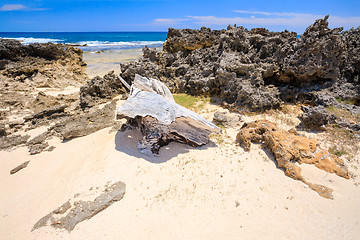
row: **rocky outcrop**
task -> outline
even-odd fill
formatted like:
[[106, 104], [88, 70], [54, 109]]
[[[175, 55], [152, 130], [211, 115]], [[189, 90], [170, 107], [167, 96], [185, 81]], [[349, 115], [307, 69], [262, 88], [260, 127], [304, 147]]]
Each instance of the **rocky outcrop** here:
[[189, 94], [219, 96], [230, 108], [239, 110], [262, 111], [266, 109], [278, 107], [283, 101], [294, 102], [312, 102], [318, 104], [322, 101], [324, 96], [341, 97], [345, 99], [352, 98], [358, 101], [359, 95], [359, 49], [360, 29], [353, 29], [342, 33], [342, 28], [330, 29], [327, 22], [328, 16], [323, 19], [316, 20], [298, 39], [296, 32], [271, 32], [262, 28], [248, 30], [242, 27], [229, 26], [226, 30], [211, 30], [203, 27], [199, 30], [181, 29], [169, 29], [168, 36], [161, 52], [143, 48], [143, 59], [137, 62], [121, 64], [121, 76], [129, 82], [134, 78], [135, 73], [148, 77], [155, 77], [165, 83], [174, 92], [181, 92]]
[[[117, 95], [124, 92], [121, 83], [112, 72], [102, 77], [97, 77], [81, 88], [79, 98], [79, 93], [49, 94], [39, 91], [39, 87], [57, 88], [59, 90], [69, 86], [74, 89], [84, 84], [87, 79], [84, 69], [85, 64], [82, 59], [82, 50], [59, 44], [36, 44], [24, 45], [17, 41], [1, 39], [0, 44], [0, 109], [0, 150], [10, 150], [20, 146], [27, 146], [30, 154], [38, 154], [44, 151], [52, 151], [55, 146], [49, 146], [48, 140], [54, 137], [58, 137], [65, 140], [87, 135], [104, 128], [115, 125], [115, 103], [110, 103], [100, 108], [99, 103], [109, 102]], [[44, 126], [48, 127], [40, 134], [32, 138], [25, 132]]]
[[[309, 129], [314, 129], [318, 130], [328, 126], [333, 125], [349, 130], [353, 138], [358, 139], [360, 138], [360, 114], [352, 114], [350, 111], [342, 109], [343, 113], [338, 115], [349, 115], [351, 119], [346, 119], [329, 112], [328, 110], [321, 105], [313, 107], [307, 106], [301, 106], [303, 113], [300, 118], [302, 122], [301, 122], [303, 126]], [[334, 106], [332, 109], [336, 109]]]
[[307, 185], [313, 190], [319, 193], [320, 196], [331, 199], [333, 198], [331, 189], [321, 185], [311, 183], [301, 175], [301, 168], [294, 163], [300, 163], [313, 164], [318, 168], [330, 173], [334, 173], [343, 178], [349, 179], [349, 173], [342, 159], [329, 153], [328, 151], [321, 149], [316, 139], [309, 139], [298, 134], [295, 130], [287, 131], [278, 128], [276, 124], [265, 120], [259, 120], [243, 125], [236, 138], [238, 143], [247, 151], [250, 151], [251, 142], [262, 143], [271, 150], [279, 167], [284, 169], [286, 175], [296, 180], [301, 181]]
[[83, 83], [87, 77], [84, 71], [84, 66], [86, 66], [82, 59], [82, 50], [61, 44], [54, 44], [50, 43], [42, 44], [34, 43], [36, 44], [24, 45], [15, 40], [0, 39], [0, 74], [9, 79], [10, 82], [22, 82], [29, 81], [27, 85], [39, 87], [63, 87], [68, 85], [79, 84]]
[[325, 126], [326, 125], [335, 123], [337, 118], [335, 114], [329, 114], [327, 110], [326, 110], [322, 105], [314, 107], [302, 106], [302, 111], [304, 112], [301, 116], [302, 122], [306, 127], [311, 128], [320, 129], [320, 128]]
[[116, 125], [115, 124], [115, 120], [116, 102], [113, 101], [100, 109], [93, 109], [86, 111], [82, 111], [76, 112], [73, 115], [63, 119], [59, 122], [55, 124], [56, 125], [50, 129], [61, 135], [63, 140], [68, 140], [79, 137], [88, 135], [104, 128]]
[[116, 96], [123, 94], [127, 92], [120, 80], [119, 77], [114, 74], [114, 71], [111, 71], [103, 77], [98, 77], [100, 76], [95, 77], [85, 85], [80, 88], [80, 105], [83, 107], [91, 107], [99, 103], [102, 103], [110, 100]]

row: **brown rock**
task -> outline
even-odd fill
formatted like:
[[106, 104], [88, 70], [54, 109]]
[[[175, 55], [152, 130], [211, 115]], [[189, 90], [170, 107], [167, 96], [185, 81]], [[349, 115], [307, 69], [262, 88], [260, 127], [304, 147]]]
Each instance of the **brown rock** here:
[[308, 185], [313, 190], [317, 192], [323, 197], [332, 199], [332, 190], [324, 186], [310, 183], [301, 174], [301, 168], [295, 165], [295, 162], [301, 163], [313, 164], [320, 169], [330, 173], [334, 173], [349, 180], [349, 175], [346, 167], [341, 159], [329, 153], [328, 151], [321, 149], [316, 139], [310, 139], [278, 128], [276, 124], [265, 120], [258, 120], [247, 124], [243, 125], [236, 138], [239, 143], [246, 151], [250, 151], [251, 142], [259, 143], [263, 143], [270, 148], [274, 155], [279, 167], [285, 169], [285, 175], [297, 180], [301, 181]]
[[26, 167], [27, 167], [27, 166], [30, 161], [27, 161], [25, 162], [11, 170], [10, 173], [10, 174], [14, 174], [21, 170], [22, 169]]

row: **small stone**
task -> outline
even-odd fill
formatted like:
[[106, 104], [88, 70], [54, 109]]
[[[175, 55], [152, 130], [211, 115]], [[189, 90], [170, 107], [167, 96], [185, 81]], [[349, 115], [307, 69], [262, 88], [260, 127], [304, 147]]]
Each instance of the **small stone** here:
[[22, 169], [26, 167], [27, 167], [27, 166], [30, 161], [27, 161], [25, 162], [11, 170], [10, 173], [11, 175], [16, 173]]

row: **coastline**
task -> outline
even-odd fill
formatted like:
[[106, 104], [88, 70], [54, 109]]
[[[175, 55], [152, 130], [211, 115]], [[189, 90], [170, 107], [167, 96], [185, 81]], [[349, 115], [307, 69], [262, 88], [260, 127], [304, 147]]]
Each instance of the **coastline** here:
[[[62, 45], [40, 44], [33, 48], [11, 41], [0, 41], [5, 58], [0, 71], [1, 107], [0, 118], [0, 172], [2, 193], [0, 197], [0, 239], [129, 239], [306, 239], [357, 239], [360, 234], [360, 189], [360, 121], [360, 107], [350, 90], [343, 93], [353, 97], [341, 99], [328, 89], [330, 80], [322, 76], [333, 77], [338, 89], [355, 90], [357, 73], [351, 71], [358, 62], [353, 54], [360, 31], [352, 30], [342, 35], [326, 26], [326, 19], [316, 21], [307, 37], [299, 40], [294, 33], [270, 33], [263, 29], [245, 31], [240, 27], [231, 26], [219, 32], [204, 28], [200, 30], [173, 30], [162, 49], [136, 49], [84, 52], [70, 47], [64, 50]], [[175, 92], [174, 99], [221, 128], [223, 133], [210, 135], [210, 141], [205, 145], [198, 147], [172, 142], [161, 147], [159, 156], [142, 155], [136, 145], [146, 137], [141, 124], [122, 132], [126, 119], [116, 120], [116, 109], [124, 104], [129, 95], [118, 77], [120, 70], [119, 62], [122, 68], [121, 77], [130, 83], [134, 81], [134, 74], [142, 74], [159, 79]], [[281, 130], [267, 138], [269, 130], [258, 128], [254, 138], [249, 137], [250, 151], [238, 139], [239, 132], [254, 122], [262, 119], [273, 122]], [[348, 174], [343, 177], [329, 169], [327, 161], [310, 162], [306, 154], [317, 154], [318, 146], [329, 151], [325, 155], [339, 156], [337, 163]], [[62, 227], [68, 220], [57, 216], [72, 215], [77, 206], [94, 213], [91, 217], [86, 217], [70, 230]], [[114, 194], [108, 187], [120, 181], [126, 184], [125, 195], [113, 198], [107, 206], [99, 204], [99, 197]], [[344, 49], [347, 61], [343, 63], [336, 51], [327, 45], [330, 38]], [[335, 66], [313, 64], [319, 57], [316, 53], [333, 60]], [[303, 140], [291, 141], [289, 134], [306, 139], [319, 139], [315, 144], [306, 146]], [[308, 183], [330, 190], [331, 198], [325, 198]], [[282, 57], [289, 71], [280, 70], [285, 66], [274, 60], [284, 48], [288, 53]], [[279, 167], [279, 155], [290, 164], [287, 168]], [[240, 111], [238, 107], [248, 107], [251, 111]], [[318, 52], [319, 45], [328, 51]], [[307, 47], [291, 49], [299, 44]], [[315, 151], [306, 150], [316, 144]], [[299, 173], [306, 181], [299, 181]], [[53, 215], [55, 221], [46, 221]], [[273, 42], [278, 39], [283, 45]]]
[[[142, 48], [134, 49], [115, 50], [95, 51], [83, 51], [83, 60], [87, 65], [86, 69], [86, 73], [90, 79], [96, 76], [103, 76], [110, 71], [114, 71], [115, 75], [120, 73], [120, 63], [127, 63], [133, 61], [139, 60], [142, 56]], [[161, 51], [162, 47], [158, 47], [154, 48], [150, 48], [157, 51]]]
[[84, 51], [83, 56], [84, 61], [87, 65], [86, 70], [86, 74], [91, 78], [98, 76], [103, 76], [110, 71], [114, 71], [116, 75], [120, 73], [120, 63], [125, 62], [134, 61], [140, 59], [142, 56], [142, 49], [127, 49], [129, 50], [106, 51], [92, 52], [94, 51]]

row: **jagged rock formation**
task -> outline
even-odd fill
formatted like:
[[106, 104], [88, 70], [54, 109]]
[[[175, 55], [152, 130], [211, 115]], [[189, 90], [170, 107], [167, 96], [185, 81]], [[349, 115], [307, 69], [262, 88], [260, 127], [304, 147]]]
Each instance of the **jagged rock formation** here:
[[[263, 28], [248, 30], [241, 27], [229, 26], [227, 30], [211, 30], [204, 27], [199, 30], [181, 29], [169, 29], [168, 36], [161, 52], [143, 48], [143, 59], [137, 62], [121, 64], [121, 76], [129, 83], [136, 73], [149, 77], [156, 77], [167, 85], [174, 92], [183, 92], [191, 94], [203, 94], [221, 97], [228, 107], [240, 110], [261, 111], [265, 109], [278, 107], [282, 101], [299, 102], [314, 102], [320, 105], [330, 97], [332, 102], [338, 97], [345, 99], [354, 98], [357, 102], [360, 94], [359, 74], [360, 28], [342, 32], [342, 28], [328, 29], [327, 15], [324, 19], [317, 20], [298, 38], [296, 32], [270, 32]], [[356, 104], [351, 111], [360, 111]], [[350, 107], [345, 104], [340, 104], [345, 108]]]
[[301, 110], [304, 112], [301, 116], [302, 122], [306, 127], [318, 129], [326, 125], [335, 123], [337, 116], [333, 114], [329, 114], [327, 110], [321, 105], [316, 107], [302, 106]]
[[87, 77], [84, 71], [84, 66], [86, 66], [82, 59], [82, 50], [64, 45], [60, 44], [51, 44], [53, 43], [22, 45], [19, 41], [6, 39], [0, 39], [0, 75], [11, 79], [12, 82], [23, 82], [29, 80], [27, 85], [39, 87], [63, 87], [78, 82], [78, 85], [82, 84]]
[[128, 122], [122, 126], [123, 130], [134, 128], [141, 130], [144, 137], [138, 144], [138, 149], [144, 154], [149, 155], [158, 154], [161, 147], [173, 141], [188, 144], [195, 147], [203, 145], [209, 142], [209, 135], [213, 132], [220, 132], [219, 128], [199, 115], [177, 104], [174, 100], [169, 90], [160, 82], [154, 79], [149, 79], [136, 75], [134, 83], [131, 87], [131, 94], [125, 103], [117, 109], [117, 119], [126, 118]]
[[93, 78], [85, 85], [80, 88], [80, 104], [83, 108], [86, 107], [91, 107], [99, 103], [102, 103], [110, 100], [116, 96], [127, 93], [123, 86], [118, 76], [114, 75], [114, 71], [111, 71], [102, 78], [98, 76]]
[[[75, 89], [83, 85], [88, 78], [85, 72], [85, 64], [82, 59], [82, 50], [60, 44], [37, 44], [23, 45], [19, 41], [0, 39], [0, 150], [9, 150], [21, 146], [27, 146], [31, 154], [37, 154], [43, 151], [50, 151], [55, 148], [49, 145], [48, 140], [55, 136], [65, 140], [87, 135], [103, 128], [116, 125], [115, 118], [115, 102], [110, 103], [103, 107], [99, 107], [100, 103], [110, 102], [114, 97], [124, 92], [121, 83], [113, 73], [109, 73], [102, 78], [98, 77], [87, 83], [80, 91], [80, 98], [78, 93], [57, 94], [53, 95], [39, 91], [38, 87], [45, 87], [63, 89], [70, 86]], [[48, 129], [34, 137], [30, 137], [26, 132], [45, 125]]]
[[347, 110], [343, 110], [353, 118], [357, 120], [357, 122], [355, 121], [344, 119], [334, 114], [329, 113], [327, 109], [320, 105], [314, 107], [306, 106], [302, 106], [301, 108], [303, 112], [301, 116], [302, 123], [306, 128], [313, 129], [322, 129], [322, 128], [333, 124], [339, 127], [345, 128], [354, 133], [353, 138], [360, 138], [360, 114], [350, 114]]
[[313, 190], [319, 193], [321, 197], [332, 199], [332, 190], [324, 186], [312, 183], [305, 179], [301, 174], [301, 168], [294, 163], [300, 163], [313, 164], [318, 168], [330, 173], [334, 173], [349, 180], [349, 174], [343, 160], [331, 154], [327, 151], [320, 148], [316, 139], [309, 139], [299, 135], [295, 130], [289, 131], [289, 132], [278, 128], [276, 124], [265, 120], [258, 120], [253, 122], [243, 125], [236, 138], [239, 143], [246, 151], [250, 151], [251, 142], [262, 143], [272, 151], [279, 167], [284, 169], [286, 175], [296, 180], [301, 181], [307, 185]]
[[61, 228], [65, 229], [70, 232], [74, 229], [77, 224], [85, 220], [91, 219], [95, 215], [104, 210], [110, 206], [114, 203], [122, 199], [125, 194], [125, 183], [119, 181], [111, 185], [106, 185], [102, 193], [98, 196], [92, 201], [85, 201], [77, 198], [82, 197], [80, 195], [71, 199], [58, 208], [39, 220], [33, 227], [32, 231], [45, 226], [51, 226], [55, 228]]

